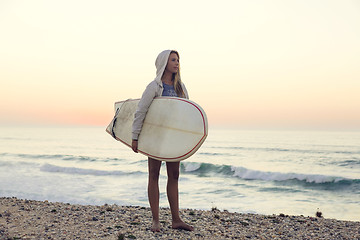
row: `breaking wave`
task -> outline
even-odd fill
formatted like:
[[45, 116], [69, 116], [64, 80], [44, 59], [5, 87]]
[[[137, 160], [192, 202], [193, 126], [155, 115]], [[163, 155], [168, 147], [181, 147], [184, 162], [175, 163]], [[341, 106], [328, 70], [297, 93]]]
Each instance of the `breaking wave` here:
[[255, 170], [250, 169], [243, 167], [237, 167], [229, 165], [217, 165], [208, 163], [186, 162], [182, 162], [182, 169], [185, 173], [192, 174], [196, 174], [206, 176], [214, 176], [214, 175], [226, 177], [232, 177], [241, 179], [246, 180], [256, 180], [278, 182], [306, 183], [317, 184], [332, 184], [341, 186], [344, 185], [356, 185], [360, 188], [360, 179], [351, 179], [342, 177], [317, 174], [286, 173], [280, 172], [271, 172]]

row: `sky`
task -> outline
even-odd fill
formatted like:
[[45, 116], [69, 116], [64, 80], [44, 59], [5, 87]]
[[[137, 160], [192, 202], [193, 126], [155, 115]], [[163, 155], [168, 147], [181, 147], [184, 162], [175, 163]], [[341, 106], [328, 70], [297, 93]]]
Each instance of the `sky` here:
[[236, 126], [241, 128], [330, 129], [360, 130], [360, 1], [352, 0], [226, 0], [222, 1], [200, 0], [165, 1], [73, 0], [50, 1], [4, 0], [0, 2], [0, 125], [76, 125], [105, 126], [113, 119], [113, 102], [133, 98], [139, 98], [148, 83], [155, 78], [155, 58], [164, 49], [176, 49], [180, 54], [181, 75], [191, 99], [203, 107], [206, 112], [210, 126]]

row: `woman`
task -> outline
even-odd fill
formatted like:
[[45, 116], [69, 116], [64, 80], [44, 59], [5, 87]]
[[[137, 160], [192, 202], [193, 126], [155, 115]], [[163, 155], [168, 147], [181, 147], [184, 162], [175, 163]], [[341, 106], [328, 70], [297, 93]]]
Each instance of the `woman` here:
[[[158, 55], [155, 63], [157, 70], [156, 77], [146, 88], [138, 105], [133, 124], [132, 133], [132, 148], [134, 152], [137, 152], [138, 144], [138, 139], [146, 114], [151, 103], [154, 98], [160, 96], [171, 96], [176, 97], [189, 98], [185, 86], [182, 82], [180, 77], [179, 60], [179, 55], [177, 51], [171, 50], [165, 50]], [[183, 222], [179, 215], [178, 183], [180, 162], [166, 162], [168, 179], [167, 186], [167, 194], [172, 216], [172, 228], [193, 231], [193, 227]], [[161, 165], [161, 161], [156, 160], [149, 157], [148, 162], [149, 179], [148, 182], [148, 196], [153, 218], [151, 230], [155, 232], [160, 232], [159, 209], [159, 187], [158, 182]]]

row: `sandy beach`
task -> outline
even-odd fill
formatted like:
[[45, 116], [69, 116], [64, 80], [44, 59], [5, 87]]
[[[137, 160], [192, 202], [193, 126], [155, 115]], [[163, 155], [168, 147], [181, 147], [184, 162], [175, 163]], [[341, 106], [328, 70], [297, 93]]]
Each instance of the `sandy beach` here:
[[169, 208], [160, 209], [162, 229], [161, 233], [154, 233], [150, 231], [151, 219], [151, 213], [149, 208], [133, 206], [104, 205], [100, 206], [86, 205], [76, 205], [65, 203], [42, 201], [26, 200], [14, 198], [0, 198], [0, 239], [135, 239], [360, 239], [360, 222], [342, 221], [311, 216], [289, 216], [285, 214], [273, 215], [266, 215], [234, 213], [212, 209], [207, 211], [188, 209], [181, 209], [182, 219], [196, 228], [193, 232], [171, 229], [171, 217]]

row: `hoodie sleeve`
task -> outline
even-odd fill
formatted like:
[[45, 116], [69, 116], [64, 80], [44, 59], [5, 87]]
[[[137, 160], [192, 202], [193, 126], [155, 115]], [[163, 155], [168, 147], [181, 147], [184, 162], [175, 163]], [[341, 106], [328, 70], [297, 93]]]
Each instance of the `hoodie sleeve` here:
[[141, 98], [136, 111], [135, 114], [133, 123], [132, 128], [132, 139], [136, 139], [137, 140], [141, 131], [146, 114], [149, 108], [152, 101], [156, 96], [156, 82], [151, 82], [146, 88]]

